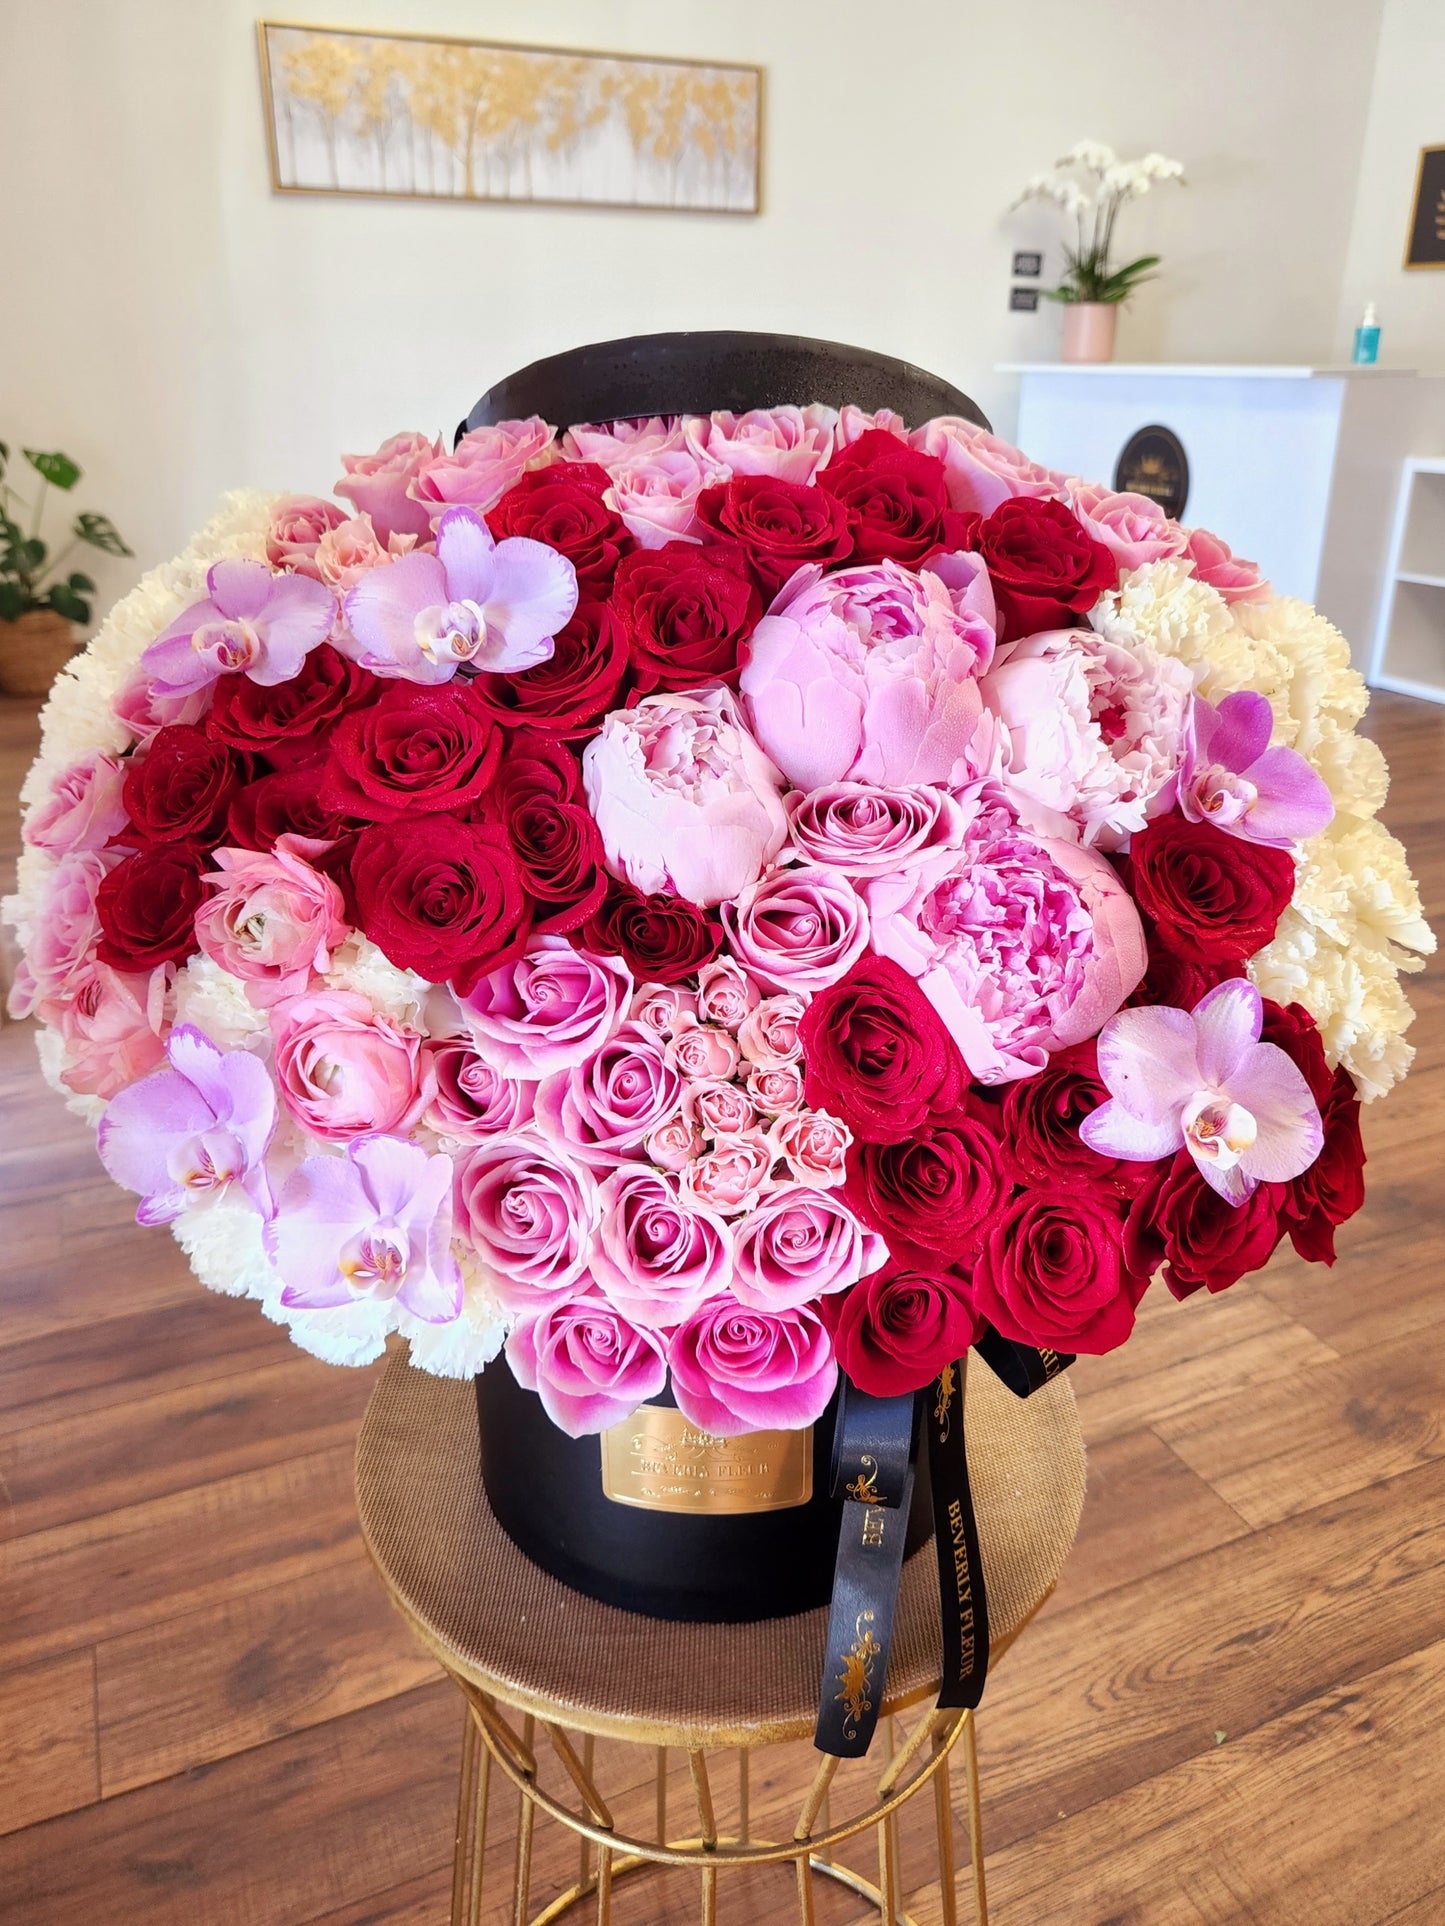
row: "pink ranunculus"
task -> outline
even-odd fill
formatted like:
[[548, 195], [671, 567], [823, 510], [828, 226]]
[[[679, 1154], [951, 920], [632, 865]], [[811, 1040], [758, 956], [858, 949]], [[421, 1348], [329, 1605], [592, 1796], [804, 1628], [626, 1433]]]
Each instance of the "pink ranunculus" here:
[[810, 1111], [799, 1108], [777, 1120], [772, 1133], [775, 1145], [796, 1182], [818, 1189], [837, 1187], [844, 1183], [846, 1176], [846, 1154], [852, 1142], [852, 1133], [845, 1124], [824, 1111]]
[[641, 455], [685, 448], [688, 439], [681, 418], [655, 416], [645, 420], [621, 420], [606, 424], [576, 425], [566, 430], [561, 443], [562, 456], [566, 461], [599, 465], [608, 471]]
[[759, 981], [774, 991], [811, 995], [844, 977], [868, 945], [869, 930], [867, 908], [846, 876], [837, 870], [797, 866], [773, 870], [742, 891], [736, 902], [723, 905], [722, 918], [733, 954]]
[[927, 569], [915, 574], [889, 560], [823, 575], [816, 566], [799, 570], [753, 632], [740, 681], [745, 715], [764, 750], [797, 788], [808, 791], [845, 778], [888, 787], [918, 782], [960, 786], [976, 774], [969, 753], [983, 708], [976, 675], [992, 656], [995, 634], [981, 616], [961, 610], [945, 581]]
[[348, 591], [369, 571], [385, 565], [416, 548], [419, 538], [413, 533], [393, 533], [384, 545], [379, 538], [369, 515], [362, 512], [340, 522], [321, 537], [316, 553], [316, 570], [320, 579], [341, 593]]
[[1003, 646], [981, 684], [984, 700], [1001, 725], [997, 774], [1010, 803], [1030, 830], [1114, 851], [1153, 816], [1170, 807], [1185, 747], [1192, 697], [1192, 678], [1184, 665], [1141, 644], [1125, 647], [1087, 629], [1039, 633]]
[[684, 445], [633, 454], [608, 465], [612, 484], [602, 499], [620, 518], [643, 549], [657, 549], [672, 541], [699, 541], [694, 531], [698, 498], [704, 489], [728, 481], [730, 470], [723, 464]]
[[730, 690], [718, 686], [698, 695], [655, 694], [630, 709], [611, 711], [583, 754], [583, 776], [589, 805], [601, 833], [609, 866], [645, 894], [668, 892], [705, 906], [733, 899], [777, 856], [787, 834], [778, 773], [745, 728]]
[[211, 707], [212, 691], [210, 685], [180, 693], [155, 685], [147, 673], [138, 667], [123, 683], [111, 701], [112, 712], [141, 745], [149, 743], [162, 727], [174, 724], [195, 726], [203, 720]]
[[697, 1008], [700, 1019], [735, 1032], [759, 1001], [760, 989], [733, 958], [721, 956], [700, 968], [698, 976]]
[[688, 1202], [728, 1217], [753, 1209], [769, 1188], [776, 1154], [767, 1133], [756, 1127], [730, 1137], [720, 1137], [710, 1148], [695, 1156], [679, 1176], [681, 1196]]
[[1272, 599], [1273, 590], [1257, 563], [1235, 555], [1224, 540], [1201, 528], [1185, 530], [1186, 540], [1185, 556], [1192, 563], [1196, 578], [1216, 590], [1229, 603], [1264, 604]]
[[607, 1167], [637, 1154], [647, 1136], [679, 1111], [683, 1078], [665, 1059], [661, 1044], [638, 1026], [626, 1023], [583, 1063], [545, 1077], [538, 1086], [535, 1103], [536, 1126], [556, 1144], [563, 1145], [587, 1163]]
[[601, 1217], [598, 1187], [591, 1173], [563, 1147], [529, 1128], [476, 1146], [456, 1159], [454, 1189], [457, 1236], [478, 1254], [493, 1290], [505, 1309], [518, 1313], [534, 1312], [542, 1299], [568, 1293], [584, 1275]]
[[591, 1260], [591, 1276], [611, 1303], [638, 1326], [667, 1330], [682, 1322], [703, 1302], [726, 1288], [731, 1274], [732, 1235], [719, 1215], [680, 1200], [674, 1179], [640, 1165], [621, 1167], [601, 1185], [602, 1222]]
[[847, 1289], [888, 1261], [888, 1246], [880, 1235], [864, 1228], [840, 1196], [793, 1186], [765, 1199], [735, 1231], [733, 1290], [742, 1304], [777, 1312], [813, 1301], [822, 1296]]
[[764, 1112], [780, 1117], [797, 1110], [803, 1103], [803, 1076], [800, 1067], [791, 1063], [765, 1067], [754, 1064], [748, 1064], [744, 1085], [750, 1098]]
[[29, 974], [17, 977], [10, 1003], [11, 1013], [21, 1018], [37, 1007], [58, 1007], [77, 991], [101, 933], [95, 902], [101, 882], [120, 859], [119, 851], [77, 850], [61, 858], [44, 885], [41, 909], [23, 958]]
[[702, 1132], [680, 1112], [650, 1132], [644, 1141], [645, 1154], [650, 1161], [662, 1169], [675, 1173], [680, 1172], [706, 1148]]
[[301, 992], [330, 966], [330, 954], [348, 935], [342, 894], [336, 883], [305, 859], [322, 853], [328, 845], [284, 834], [269, 853], [235, 848], [217, 848], [212, 857], [220, 874], [206, 877], [214, 892], [196, 916], [196, 936], [202, 950], [223, 969], [246, 983], [248, 1000], [262, 1009]]
[[377, 1011], [367, 997], [351, 991], [323, 990], [294, 996], [272, 1007], [270, 1019], [275, 1046], [275, 1072], [282, 1100], [289, 1113], [310, 1133], [326, 1141], [344, 1142], [369, 1132], [402, 1134], [416, 1124], [434, 1094], [430, 1065], [421, 1055], [421, 1036]]
[[146, 975], [122, 974], [101, 963], [84, 964], [70, 996], [54, 1013], [54, 1021], [65, 1046], [65, 1065], [60, 1078], [69, 1090], [107, 1100], [154, 1068], [164, 1056], [166, 994], [173, 970], [162, 964]]
[[802, 1056], [802, 1047], [798, 1037], [798, 1027], [810, 999], [795, 993], [763, 998], [745, 1019], [738, 1032], [739, 1044], [743, 1058], [751, 1064], [766, 1068], [800, 1063]]
[[748, 1308], [727, 1295], [707, 1301], [673, 1336], [667, 1348], [674, 1399], [686, 1420], [700, 1429], [721, 1436], [775, 1428], [800, 1429], [816, 1421], [827, 1407], [837, 1383], [837, 1368], [826, 1329], [815, 1311], [806, 1307], [775, 1311]]
[[486, 425], [462, 435], [453, 453], [442, 452], [428, 459], [416, 472], [408, 488], [412, 500], [420, 504], [434, 522], [449, 505], [466, 505], [485, 515], [529, 468], [541, 466], [551, 459], [557, 431], [536, 416]]
[[1112, 552], [1122, 573], [1183, 553], [1187, 538], [1178, 523], [1168, 517], [1158, 502], [1137, 493], [1113, 491], [1101, 484], [1074, 482], [1069, 491], [1069, 506], [1089, 535]]
[[727, 1029], [683, 1017], [664, 1048], [665, 1059], [684, 1077], [690, 1079], [730, 1079], [737, 1069], [741, 1055], [735, 1036]]
[[342, 455], [345, 476], [335, 484], [334, 492], [350, 500], [358, 511], [368, 514], [378, 537], [384, 543], [394, 534], [427, 538], [432, 520], [426, 504], [414, 500], [410, 492], [414, 479], [429, 462], [442, 458], [445, 446], [439, 437], [435, 442], [418, 432], [393, 435], [372, 455]]
[[689, 439], [705, 459], [723, 466], [733, 475], [767, 475], [795, 484], [809, 484], [833, 452], [834, 411], [817, 403], [804, 408], [789, 406], [750, 410], [742, 415], [718, 410], [709, 417], [690, 418], [686, 424]]
[[312, 495], [285, 495], [272, 504], [267, 542], [267, 559], [273, 569], [303, 574], [317, 580], [325, 580], [317, 564], [318, 547], [324, 537], [344, 522], [346, 513], [334, 503]]
[[889, 788], [866, 783], [839, 781], [807, 793], [794, 791], [786, 800], [792, 843], [804, 861], [839, 870], [855, 880], [896, 873], [915, 867], [938, 852], [960, 848], [969, 816], [949, 791], [923, 784]]
[[1063, 496], [1067, 478], [1034, 462], [1015, 447], [974, 424], [957, 417], [938, 417], [923, 425], [910, 436], [911, 445], [944, 461], [950, 506], [956, 510], [988, 516], [1002, 501], [1018, 496], [1047, 498]]
[[126, 770], [116, 756], [95, 750], [71, 765], [55, 779], [46, 798], [29, 813], [22, 826], [23, 841], [56, 857], [80, 850], [99, 850], [121, 835], [129, 820], [121, 795]]
[[956, 1042], [972, 1076], [987, 1085], [1008, 1081], [1041, 1070], [1051, 1052], [1095, 1035], [1142, 979], [1148, 961], [1140, 914], [1111, 865], [1097, 852], [1058, 840], [1031, 838], [996, 809], [980, 818], [961, 850], [904, 877], [877, 879], [865, 886], [872, 917], [873, 947], [913, 976]]
[[537, 1394], [551, 1422], [572, 1438], [595, 1434], [629, 1417], [642, 1404], [662, 1391], [668, 1377], [663, 1338], [634, 1326], [603, 1298], [588, 1291], [547, 1305], [541, 1312], [516, 1326], [507, 1341], [507, 1361], [518, 1383]]
[[435, 1092], [420, 1120], [445, 1141], [458, 1144], [483, 1142], [518, 1131], [532, 1120], [534, 1085], [505, 1076], [477, 1053], [469, 1038], [455, 1037], [428, 1040], [422, 1047], [435, 1079]]
[[889, 433], [901, 439], [907, 439], [908, 432], [904, 419], [893, 410], [884, 408], [871, 412], [849, 403], [842, 407], [835, 426], [835, 443], [838, 450], [849, 447], [865, 433], [875, 430]]
[[692, 992], [675, 985], [644, 984], [637, 989], [628, 1011], [628, 1020], [665, 1043], [687, 1019], [694, 1019], [698, 1016], [697, 999]]
[[508, 1077], [535, 1080], [584, 1062], [621, 1026], [633, 992], [633, 978], [622, 958], [575, 949], [563, 938], [542, 938], [525, 956], [482, 977], [471, 992], [459, 1001], [479, 1054]]
[[757, 1123], [757, 1110], [746, 1089], [734, 1082], [715, 1078], [703, 1078], [690, 1081], [685, 1085], [682, 1100], [682, 1118], [710, 1140], [738, 1136], [752, 1129]]

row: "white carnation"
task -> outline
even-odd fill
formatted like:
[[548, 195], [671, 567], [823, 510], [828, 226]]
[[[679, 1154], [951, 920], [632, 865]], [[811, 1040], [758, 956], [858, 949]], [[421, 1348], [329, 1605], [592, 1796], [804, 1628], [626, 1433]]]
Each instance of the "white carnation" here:
[[1381, 952], [1342, 947], [1290, 909], [1282, 916], [1274, 941], [1249, 962], [1249, 975], [1261, 994], [1283, 1004], [1298, 1002], [1308, 1009], [1319, 1026], [1328, 1061], [1345, 1064], [1365, 1101], [1385, 1094], [1407, 1072], [1415, 1052], [1403, 1037], [1414, 1015], [1399, 986], [1395, 970]]
[[194, 1274], [208, 1289], [226, 1295], [248, 1297], [264, 1301], [280, 1292], [281, 1281], [265, 1254], [262, 1241], [263, 1219], [251, 1205], [224, 1196], [194, 1203], [171, 1224], [173, 1237], [187, 1256]]
[[433, 1374], [464, 1379], [474, 1376], [499, 1355], [507, 1335], [508, 1319], [493, 1295], [473, 1252], [454, 1242], [452, 1249], [465, 1283], [461, 1315], [446, 1324], [426, 1323], [398, 1306], [397, 1329], [409, 1340], [412, 1364]]
[[371, 1363], [384, 1354], [388, 1333], [394, 1328], [394, 1305], [363, 1297], [349, 1304], [325, 1310], [292, 1310], [281, 1305], [277, 1297], [264, 1303], [265, 1315], [288, 1329], [295, 1344], [328, 1364], [357, 1368]]
[[1218, 591], [1196, 579], [1187, 563], [1164, 559], [1124, 573], [1117, 588], [1102, 595], [1088, 617], [1091, 627], [1111, 641], [1128, 647], [1143, 642], [1162, 655], [1179, 659], [1192, 669], [1202, 661], [1209, 641], [1231, 628], [1230, 608]]
[[190, 958], [174, 981], [175, 1022], [192, 1024], [223, 1048], [248, 1048], [269, 1037], [269, 1023], [265, 1013], [256, 1009], [247, 998], [244, 983], [203, 953]]
[[1389, 772], [1383, 753], [1372, 739], [1352, 732], [1333, 736], [1318, 743], [1308, 758], [1329, 789], [1337, 810], [1361, 818], [1373, 817], [1384, 805], [1389, 791]]
[[380, 1013], [409, 1028], [424, 1031], [424, 1008], [432, 985], [413, 971], [398, 968], [368, 939], [356, 931], [335, 953], [325, 979], [328, 988], [353, 991], [365, 996]]

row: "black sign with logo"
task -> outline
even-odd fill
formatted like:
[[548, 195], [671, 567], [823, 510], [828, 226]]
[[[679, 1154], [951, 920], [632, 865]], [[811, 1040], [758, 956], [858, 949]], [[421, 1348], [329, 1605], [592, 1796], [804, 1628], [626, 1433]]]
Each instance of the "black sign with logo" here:
[[1039, 290], [1034, 288], [1015, 286], [1010, 289], [1010, 299], [1009, 306], [1011, 311], [1032, 312], [1037, 311], [1039, 302]]
[[1151, 424], [1137, 430], [1126, 442], [1117, 460], [1114, 476], [1114, 489], [1145, 496], [1157, 502], [1170, 519], [1182, 519], [1188, 500], [1190, 477], [1189, 464], [1183, 445], [1173, 431], [1161, 424]]
[[1036, 278], [1041, 275], [1043, 258], [1041, 252], [1015, 252], [1013, 256], [1013, 275], [1023, 278]]
[[1422, 148], [1405, 263], [1407, 268], [1445, 268], [1445, 147]]

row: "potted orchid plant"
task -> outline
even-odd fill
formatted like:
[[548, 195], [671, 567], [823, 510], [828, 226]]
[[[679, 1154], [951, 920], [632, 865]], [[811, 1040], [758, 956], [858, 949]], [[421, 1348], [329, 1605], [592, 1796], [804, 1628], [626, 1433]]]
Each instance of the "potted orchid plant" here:
[[1154, 151], [1132, 161], [1120, 161], [1112, 148], [1098, 141], [1081, 141], [1046, 172], [1031, 177], [1013, 206], [1035, 199], [1052, 200], [1076, 221], [1075, 243], [1065, 248], [1066, 272], [1058, 287], [1045, 291], [1046, 298], [1065, 303], [1062, 357], [1066, 362], [1089, 363], [1107, 362], [1113, 355], [1118, 309], [1144, 281], [1151, 279], [1161, 257], [1150, 253], [1116, 266], [1114, 259], [1115, 228], [1120, 213], [1127, 203], [1147, 193], [1155, 182], [1184, 181], [1183, 164]]
[[43, 696], [75, 648], [74, 624], [88, 624], [95, 581], [80, 571], [65, 572], [64, 565], [82, 544], [118, 558], [133, 554], [107, 516], [82, 510], [71, 524], [70, 539], [56, 554], [40, 534], [49, 489], [70, 492], [82, 478], [81, 468], [67, 455], [58, 451], [22, 450], [24, 458], [40, 480], [28, 501], [8, 481], [10, 447], [0, 441], [0, 694]]

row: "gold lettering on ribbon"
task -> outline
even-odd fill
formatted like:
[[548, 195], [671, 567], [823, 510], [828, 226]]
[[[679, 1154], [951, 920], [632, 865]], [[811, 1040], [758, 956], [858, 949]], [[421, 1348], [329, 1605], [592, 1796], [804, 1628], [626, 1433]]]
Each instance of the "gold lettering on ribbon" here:
[[1046, 1381], [1052, 1380], [1063, 1368], [1057, 1353], [1051, 1349], [1041, 1348], [1038, 1353], [1043, 1366]]
[[970, 1568], [962, 1503], [956, 1498], [949, 1502], [948, 1514], [953, 1560], [960, 1638], [960, 1676], [966, 1676], [973, 1668], [975, 1653], [975, 1618], [972, 1593], [972, 1577]]
[[855, 1622], [855, 1640], [844, 1655], [843, 1670], [836, 1676], [841, 1689], [834, 1699], [845, 1707], [844, 1734], [850, 1741], [857, 1737], [858, 1720], [873, 1709], [868, 1695], [872, 1688], [873, 1669], [882, 1648], [871, 1629], [874, 1619], [873, 1610], [864, 1610]]
[[877, 1489], [878, 1467], [874, 1457], [862, 1453], [860, 1460], [863, 1469], [846, 1488], [845, 1494], [848, 1499], [866, 1505], [881, 1505], [883, 1500]]
[[939, 1443], [946, 1442], [949, 1435], [951, 1406], [957, 1383], [954, 1364], [949, 1364], [944, 1367], [937, 1382], [936, 1399], [933, 1414], [936, 1423], [939, 1427]]

